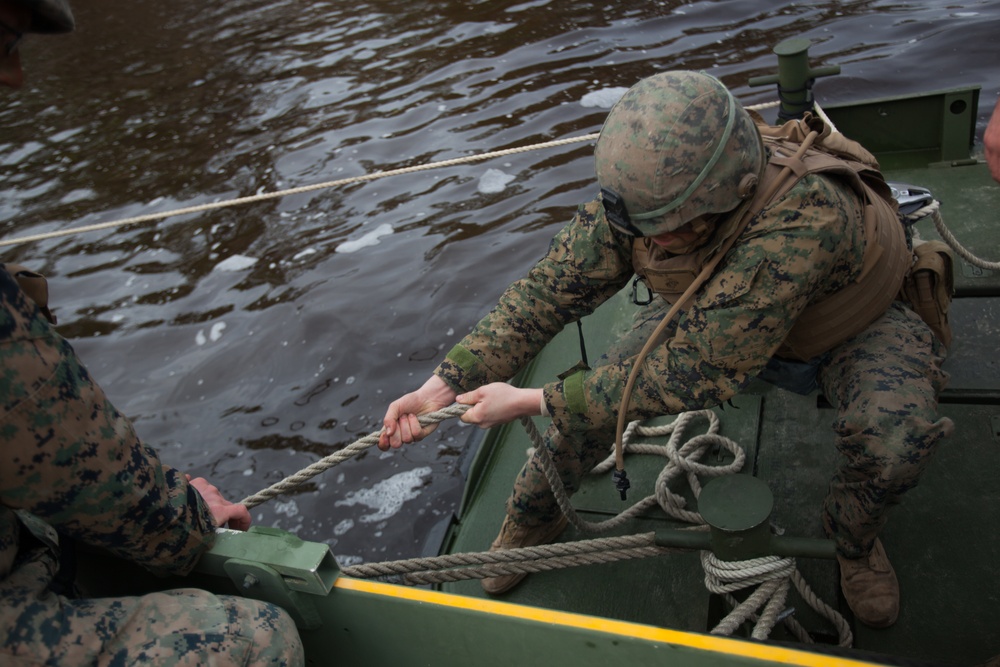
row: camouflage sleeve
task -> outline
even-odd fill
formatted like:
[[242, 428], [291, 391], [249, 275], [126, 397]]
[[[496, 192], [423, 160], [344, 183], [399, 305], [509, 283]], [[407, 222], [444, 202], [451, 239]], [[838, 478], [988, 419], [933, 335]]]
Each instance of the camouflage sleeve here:
[[[816, 297], [836, 291], [859, 275], [864, 253], [861, 202], [850, 188], [826, 176], [812, 176], [801, 180], [786, 196], [757, 215], [703, 287], [690, 308], [679, 316], [673, 335], [652, 350], [640, 370], [630, 403], [629, 420], [714, 406], [732, 397], [760, 372], [779, 347], [802, 310]], [[550, 413], [562, 432], [585, 431], [615, 423], [624, 387], [635, 357], [618, 364], [607, 365], [545, 386], [544, 395]]]
[[508, 380], [565, 326], [590, 313], [624, 286], [632, 274], [630, 237], [616, 231], [606, 222], [600, 202], [595, 200], [581, 206], [573, 220], [554, 237], [545, 256], [529, 272], [527, 276], [508, 287], [493, 310], [478, 323], [474, 330], [452, 349], [434, 372], [457, 390], [468, 391], [491, 382]]
[[6, 271], [0, 269], [0, 440], [0, 499], [5, 507], [29, 511], [69, 536], [106, 549], [155, 571], [187, 573], [215, 537], [212, 517], [197, 491], [188, 484], [183, 474], [161, 463], [155, 452], [140, 441], [130, 422], [113, 407], [78, 359], [71, 346], [52, 329]]

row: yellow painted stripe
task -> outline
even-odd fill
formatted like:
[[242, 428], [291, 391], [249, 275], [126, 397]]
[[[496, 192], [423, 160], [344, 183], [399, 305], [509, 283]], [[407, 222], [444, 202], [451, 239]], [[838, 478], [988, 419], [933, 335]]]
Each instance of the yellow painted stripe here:
[[806, 667], [855, 667], [874, 666], [878, 663], [810, 653], [804, 651], [711, 635], [686, 632], [603, 618], [433, 591], [345, 577], [341, 576], [335, 581], [335, 588], [464, 610], [471, 612], [489, 614], [612, 634], [649, 641], [684, 646], [705, 651]]

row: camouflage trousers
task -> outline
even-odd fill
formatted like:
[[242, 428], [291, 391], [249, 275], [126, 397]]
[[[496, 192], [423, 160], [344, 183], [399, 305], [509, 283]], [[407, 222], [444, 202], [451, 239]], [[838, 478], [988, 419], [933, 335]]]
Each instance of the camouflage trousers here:
[[[886, 512], [908, 490], [914, 487], [941, 439], [953, 432], [952, 420], [938, 417], [937, 398], [949, 378], [941, 368], [945, 351], [924, 322], [899, 301], [865, 331], [833, 349], [817, 366], [817, 383], [838, 414], [833, 426], [835, 445], [843, 461], [834, 474], [822, 511], [824, 528], [837, 545], [838, 552], [851, 559], [867, 554], [886, 520]], [[576, 492], [584, 475], [607, 456], [616, 436], [614, 423], [586, 433], [561, 433], [551, 426], [542, 438], [569, 493]], [[549, 521], [560, 513], [536, 454], [531, 457], [518, 475], [506, 510], [515, 522], [529, 525]], [[615, 343], [598, 364], [611, 363], [636, 355], [667, 309], [659, 297], [637, 315], [635, 326]]]
[[198, 589], [180, 589], [134, 597], [70, 599], [48, 591], [54, 572], [54, 558], [37, 550], [0, 584], [0, 633], [0, 664], [16, 666], [97, 666], [122, 667], [131, 665], [184, 666], [299, 666], [304, 664], [303, 649], [293, 621], [282, 609], [270, 604], [233, 596], [218, 596]]

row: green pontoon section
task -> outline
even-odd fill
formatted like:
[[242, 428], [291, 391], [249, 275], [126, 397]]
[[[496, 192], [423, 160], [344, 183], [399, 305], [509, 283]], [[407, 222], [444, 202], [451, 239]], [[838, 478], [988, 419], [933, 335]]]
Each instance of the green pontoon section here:
[[[869, 663], [856, 658], [808, 653], [791, 646], [772, 646], [721, 637], [713, 637], [526, 606], [344, 578], [336, 586], [324, 608], [327, 615], [322, 630], [301, 633], [308, 649], [322, 648], [331, 665], [408, 665], [508, 667], [512, 665], [541, 666], [605, 667], [610, 664], [637, 665], [683, 665], [692, 667], [786, 665], [860, 666]], [[319, 650], [309, 650], [311, 656], [319, 655]]]
[[216, 546], [200, 560], [197, 571], [186, 577], [157, 578], [132, 564], [90, 551], [78, 554], [86, 574], [79, 582], [85, 594], [107, 596], [134, 595], [159, 590], [198, 586], [221, 595], [238, 595], [280, 604], [296, 620], [310, 666], [366, 667], [371, 665], [488, 667], [572, 665], [576, 667], [603, 667], [609, 664], [650, 665], [672, 664], [686, 667], [799, 665], [807, 667], [860, 667], [873, 664], [862, 654], [846, 655], [843, 651], [807, 652], [793, 645], [764, 644], [547, 609], [339, 576], [327, 545], [303, 541], [282, 530], [254, 527], [247, 533], [223, 530]]

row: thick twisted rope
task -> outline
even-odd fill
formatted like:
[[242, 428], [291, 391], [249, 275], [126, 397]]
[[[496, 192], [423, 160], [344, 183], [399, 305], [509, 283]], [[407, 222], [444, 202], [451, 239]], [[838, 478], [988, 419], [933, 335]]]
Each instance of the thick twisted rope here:
[[[381, 430], [361, 438], [344, 448], [314, 463], [274, 484], [269, 487], [247, 497], [239, 502], [248, 508], [252, 508], [269, 499], [296, 489], [313, 477], [355, 456], [365, 450], [378, 443]], [[466, 405], [452, 405], [438, 411], [419, 416], [418, 421], [423, 426], [439, 422], [452, 417], [459, 417], [471, 407]]]
[[[720, 561], [712, 552], [703, 551], [700, 556], [705, 574], [705, 586], [709, 591], [724, 596], [733, 609], [711, 632], [715, 634], [731, 635], [743, 622], [750, 621], [754, 623], [752, 638], [765, 640], [778, 622], [782, 622], [802, 643], [814, 643], [810, 635], [784, 608], [790, 584], [794, 584], [802, 599], [813, 609], [832, 624], [838, 632], [838, 646], [849, 647], [853, 644], [853, 635], [848, 624], [841, 614], [828, 605], [815, 594], [801, 575], [793, 559], [771, 556], [735, 562]], [[757, 589], [741, 603], [731, 593], [758, 584]]]
[[599, 135], [594, 133], [586, 135], [500, 150], [474, 155], [428, 163], [413, 166], [340, 179], [321, 183], [187, 207], [136, 216], [107, 222], [4, 240], [0, 240], [0, 247], [126, 226], [175, 216], [195, 213], [253, 203], [282, 197], [357, 183], [371, 181], [387, 177], [476, 162], [546, 148], [556, 147], [569, 144], [596, 140]]
[[434, 557], [409, 559], [351, 566], [341, 570], [345, 575], [360, 578], [386, 578], [408, 584], [430, 584], [554, 570], [563, 568], [612, 562], [629, 559], [657, 556], [674, 550], [656, 545], [654, 532], [629, 536], [613, 537], [493, 551], [452, 554]]
[[930, 215], [938, 233], [951, 249], [969, 264], [983, 269], [995, 271], [1000, 270], [1000, 262], [996, 262], [985, 260], [975, 255], [961, 244], [944, 222], [940, 212], [940, 201], [934, 200], [927, 205], [907, 216], [906, 220], [915, 221]]

